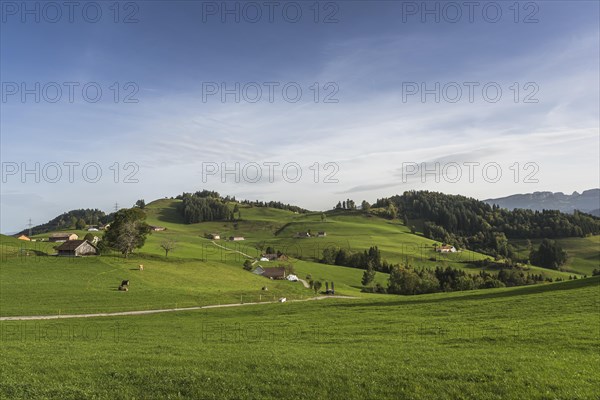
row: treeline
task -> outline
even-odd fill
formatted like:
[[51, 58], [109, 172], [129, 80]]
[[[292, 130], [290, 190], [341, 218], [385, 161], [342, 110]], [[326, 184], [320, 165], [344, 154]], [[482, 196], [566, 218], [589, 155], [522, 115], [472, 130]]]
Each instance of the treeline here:
[[207, 198], [220, 199], [224, 201], [225, 202], [236, 202], [236, 200], [235, 196], [232, 197], [228, 195], [224, 197], [223, 197], [217, 192], [215, 191], [203, 190], [202, 191], [198, 191], [192, 194], [188, 193], [184, 193], [175, 197], [176, 199], [183, 200], [183, 198], [187, 195], [192, 195], [199, 198]]
[[266, 202], [255, 200], [257, 201], [243, 200], [239, 203], [247, 205], [251, 207], [265, 207], [286, 210], [299, 213], [305, 213], [309, 211], [300, 207], [291, 205], [276, 201], [270, 201]]
[[380, 285], [366, 290], [386, 293], [406, 295], [413, 295], [440, 292], [445, 292], [504, 287], [531, 285], [545, 281], [552, 282], [552, 278], [545, 278], [540, 274], [526, 274], [522, 271], [501, 269], [496, 275], [482, 270], [476, 275], [469, 274], [465, 271], [449, 267], [444, 268], [438, 267], [434, 269], [414, 269], [410, 267], [394, 266], [391, 270], [387, 289]]
[[[58, 216], [46, 223], [32, 227], [32, 235], [41, 234], [53, 231], [71, 229], [83, 230], [90, 225], [97, 225], [109, 223], [112, 219], [115, 213], [108, 214], [98, 209], [79, 209], [66, 212]], [[25, 229], [18, 234], [29, 234], [29, 229]]]
[[185, 193], [177, 197], [183, 201], [178, 208], [186, 223], [190, 224], [208, 221], [231, 221], [235, 220], [234, 211], [230, 209], [226, 200], [221, 198], [217, 192], [201, 191], [193, 194]]
[[473, 198], [426, 191], [408, 191], [401, 195], [377, 200], [373, 207], [394, 211], [405, 220], [423, 220], [423, 234], [427, 237], [442, 242], [484, 252], [488, 254], [511, 257], [513, 251], [508, 244], [508, 239], [526, 239], [577, 237], [600, 234], [600, 218], [576, 211], [572, 215], [553, 210], [536, 211], [523, 209], [508, 210], [489, 205]]
[[338, 201], [338, 202], [334, 208], [334, 209], [338, 210], [342, 209], [347, 210], [354, 210], [358, 209], [354, 201], [350, 199], [346, 199], [348, 200]]
[[355, 252], [341, 248], [329, 247], [324, 249], [322, 254], [321, 263], [363, 269], [368, 269], [370, 268], [376, 271], [389, 273], [392, 265], [385, 260], [382, 260], [380, 251], [377, 246], [372, 246], [367, 250]]
[[[295, 206], [276, 201], [258, 201], [242, 200], [238, 202], [235, 197], [227, 196], [223, 197], [216, 191], [203, 190], [193, 193], [184, 193], [175, 198], [182, 200], [182, 202], [179, 206], [179, 210], [186, 223], [195, 223], [207, 221], [232, 221], [241, 220], [241, 211], [239, 205], [245, 205], [251, 207], [266, 207], [279, 209], [302, 213], [308, 212], [308, 210]], [[235, 203], [232, 209], [228, 203]]]

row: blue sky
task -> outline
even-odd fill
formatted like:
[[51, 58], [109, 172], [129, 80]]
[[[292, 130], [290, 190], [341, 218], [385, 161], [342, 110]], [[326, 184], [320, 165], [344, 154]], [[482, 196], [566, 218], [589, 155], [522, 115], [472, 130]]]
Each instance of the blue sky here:
[[[222, 15], [224, 2], [160, 1], [120, 2], [116, 24], [114, 2], [92, 2], [85, 17], [77, 8], [70, 23], [66, 11], [52, 24], [55, 14], [40, 2], [27, 2], [29, 8], [39, 7], [39, 23], [33, 14], [23, 14], [21, 2], [2, 2], [0, 48], [2, 95], [0, 126], [3, 170], [0, 231], [11, 232], [22, 229], [30, 217], [36, 225], [74, 208], [99, 208], [110, 212], [115, 202], [128, 207], [140, 198], [149, 200], [207, 188], [242, 198], [285, 201], [312, 209], [328, 209], [342, 199], [371, 200], [413, 189], [426, 189], [486, 198], [542, 190], [570, 192], [598, 187], [600, 151], [599, 112], [599, 3], [595, 1], [557, 2], [520, 2], [517, 16], [511, 2], [480, 2], [469, 22], [468, 9], [461, 6], [462, 17], [451, 23], [456, 14], [445, 2], [427, 2], [427, 7], [440, 10], [438, 23], [432, 14], [423, 15], [422, 2], [348, 1], [316, 3], [319, 13], [316, 24], [314, 1], [277, 2], [271, 22], [263, 2], [227, 2], [227, 7], [240, 13]], [[250, 171], [258, 163], [264, 179], [256, 183], [231, 174], [203, 176], [203, 162], [233, 168], [236, 162]], [[262, 88], [262, 97], [255, 103], [251, 85], [236, 103], [233, 96], [205, 95], [210, 83], [240, 89], [253, 82]], [[91, 104], [80, 91], [89, 82], [102, 89], [100, 101]], [[297, 162], [303, 174], [298, 183], [282, 175], [281, 166]], [[81, 169], [87, 163], [97, 163], [103, 177], [84, 180]], [[286, 84], [303, 89], [297, 103], [285, 99], [280, 89]], [[412, 87], [433, 89], [439, 84], [437, 95], [407, 94]], [[279, 163], [272, 183], [266, 177], [269, 162]], [[268, 99], [266, 81], [277, 83], [272, 103]], [[33, 93], [21, 98], [22, 84], [41, 95], [37, 104]], [[22, 168], [34, 169], [40, 164], [39, 183], [34, 173], [21, 176]], [[62, 178], [52, 183], [53, 167], [61, 165]], [[71, 183], [65, 163], [78, 163]], [[74, 82], [73, 102], [69, 101], [65, 82]], [[64, 89], [60, 98], [55, 100], [52, 81]], [[258, 5], [263, 15], [254, 23], [252, 5]], [[436, 169], [441, 173], [422, 176], [423, 168]], [[123, 101], [135, 89], [136, 104]], [[467, 82], [473, 82], [473, 99], [469, 100]], [[137, 182], [123, 182], [128, 172]], [[138, 22], [122, 23], [127, 14]], [[493, 103], [496, 86], [503, 92]], [[103, 14], [92, 24], [96, 8]], [[492, 86], [486, 99], [481, 88]], [[473, 179], [468, 179], [469, 165], [473, 165]], [[115, 81], [120, 91], [115, 104]], [[115, 184], [115, 162], [120, 171]], [[303, 14], [293, 23], [298, 8]], [[320, 92], [315, 103], [315, 82]], [[463, 172], [458, 180], [455, 165]], [[493, 23], [498, 8], [502, 14]]]

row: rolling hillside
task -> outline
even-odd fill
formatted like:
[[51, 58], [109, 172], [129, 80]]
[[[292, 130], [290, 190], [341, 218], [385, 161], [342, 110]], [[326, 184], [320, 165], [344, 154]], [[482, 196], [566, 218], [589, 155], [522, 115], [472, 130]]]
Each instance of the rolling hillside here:
[[408, 398], [416, 400], [438, 398], [441, 392], [449, 399], [597, 399], [598, 335], [599, 277], [537, 286], [406, 297], [398, 296], [375, 296], [354, 300], [332, 300], [203, 310], [147, 316], [97, 318], [86, 320], [54, 321], [0, 321], [3, 334], [0, 391], [1, 398], [121, 399], [146, 398], [149, 392], [156, 398], [249, 399], [325, 399]]
[[[52, 257], [54, 244], [42, 241], [25, 242], [4, 236], [0, 237], [3, 262], [0, 271], [0, 315], [71, 313], [130, 310], [225, 303], [272, 300], [278, 297], [305, 298], [313, 293], [298, 283], [270, 281], [242, 270], [242, 264], [248, 258], [257, 258], [268, 246], [290, 256], [284, 264], [292, 267], [300, 277], [335, 283], [338, 295], [370, 296], [361, 292], [362, 270], [318, 263], [324, 248], [332, 247], [361, 252], [377, 245], [383, 258], [393, 263], [405, 263], [418, 267], [452, 266], [475, 274], [479, 269], [468, 262], [489, 258], [483, 254], [467, 251], [444, 255], [435, 252], [433, 246], [436, 242], [416, 234], [400, 223], [354, 211], [331, 211], [324, 218], [321, 213], [297, 213], [285, 210], [245, 205], [240, 206], [242, 220], [237, 222], [207, 222], [186, 225], [177, 209], [180, 200], [162, 199], [146, 205], [147, 223], [164, 227], [168, 230], [151, 234], [144, 247], [128, 259], [116, 254], [98, 257], [71, 259]], [[598, 257], [597, 239], [575, 239], [565, 239], [573, 252], [572, 271], [589, 275]], [[570, 274], [529, 266], [527, 272], [566, 279]], [[233, 235], [246, 237], [243, 242], [213, 241], [205, 238], [206, 233], [219, 233], [223, 238]], [[160, 245], [166, 238], [176, 241], [176, 248], [166, 258]], [[126, 278], [132, 281], [132, 290], [126, 294], [115, 292], [119, 283]], [[314, 232], [325, 231], [327, 237], [296, 238], [296, 233], [310, 230]], [[387, 274], [377, 272], [375, 281], [386, 286]], [[277, 266], [279, 262], [259, 262], [254, 265]], [[142, 272], [136, 270], [139, 264], [144, 264], [146, 270]], [[49, 236], [45, 233], [33, 237], [39, 239]], [[86, 231], [76, 231], [82, 237]], [[266, 284], [268, 293], [261, 290]]]

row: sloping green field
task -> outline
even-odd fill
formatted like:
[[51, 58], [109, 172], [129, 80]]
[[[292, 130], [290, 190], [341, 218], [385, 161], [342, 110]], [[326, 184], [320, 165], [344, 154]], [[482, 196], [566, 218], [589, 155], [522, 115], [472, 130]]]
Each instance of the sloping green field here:
[[[381, 249], [383, 258], [391, 262], [409, 263], [417, 267], [454, 266], [475, 273], [479, 270], [464, 261], [486, 258], [483, 254], [467, 251], [442, 256], [433, 251], [433, 241], [411, 233], [406, 226], [376, 217], [370, 217], [357, 213], [333, 212], [323, 220], [321, 213], [298, 214], [277, 209], [241, 206], [242, 221], [184, 224], [177, 210], [178, 200], [162, 199], [149, 204], [146, 209], [149, 224], [163, 226], [168, 230], [151, 234], [144, 247], [127, 260], [117, 254], [75, 259], [54, 257], [54, 242], [26, 242], [0, 235], [2, 264], [0, 268], [0, 315], [64, 314], [180, 307], [271, 300], [282, 296], [290, 298], [304, 298], [312, 294], [299, 283], [269, 281], [241, 269], [246, 256], [257, 257], [269, 246], [290, 256], [286, 264], [291, 265], [301, 279], [309, 275], [316, 280], [336, 283], [336, 294], [360, 296], [362, 270], [318, 263], [324, 248], [334, 246], [360, 252], [375, 245]], [[577, 260], [587, 260], [586, 268], [591, 269], [598, 252], [594, 253], [594, 241], [569, 240]], [[220, 233], [223, 238], [233, 235], [246, 237], [244, 242], [212, 241], [205, 238], [206, 233]], [[569, 277], [567, 273], [531, 267], [529, 271], [553, 277]], [[166, 239], [176, 240], [177, 246], [166, 259], [160, 245]], [[309, 231], [313, 232], [326, 231], [327, 237], [295, 238], [296, 232]], [[131, 289], [127, 294], [116, 290], [122, 280], [131, 280]], [[378, 272], [375, 281], [386, 285], [388, 275]], [[260, 262], [264, 266], [277, 266], [279, 262]], [[146, 266], [143, 272], [136, 270], [139, 264]], [[261, 290], [266, 285], [269, 292]]]
[[[600, 235], [581, 238], [567, 238], [557, 239], [556, 242], [567, 252], [568, 256], [567, 262], [562, 269], [571, 273], [590, 276], [594, 269], [600, 269]], [[511, 240], [511, 243], [515, 244], [519, 252], [526, 252], [526, 240]], [[540, 242], [539, 240], [531, 240], [533, 246], [538, 246]]]
[[589, 279], [528, 287], [416, 296], [377, 296], [356, 300], [328, 300], [216, 309], [146, 316], [56, 321], [26, 321], [0, 322], [2, 340], [0, 397], [14, 399], [167, 399], [374, 399], [598, 399], [600, 278]]
[[[395, 221], [390, 221], [374, 216], [365, 215], [359, 212], [346, 212], [334, 211], [326, 214], [324, 221], [321, 213], [298, 214], [288, 211], [269, 208], [251, 207], [247, 205], [240, 206], [242, 220], [236, 223], [230, 222], [209, 222], [194, 224], [183, 224], [177, 210], [178, 200], [163, 199], [150, 203], [146, 208], [148, 223], [167, 227], [168, 231], [156, 232], [150, 236], [142, 251], [153, 254], [163, 254], [159, 243], [168, 238], [178, 241], [178, 247], [173, 254], [180, 257], [199, 257], [199, 253], [204, 250], [201, 257], [211, 257], [210, 242], [203, 238], [206, 233], [219, 233], [221, 237], [220, 244], [258, 258], [262, 250], [270, 246], [294, 258], [309, 261], [318, 261], [322, 256], [323, 250], [328, 247], [341, 248], [361, 252], [375, 245], [381, 250], [382, 258], [392, 263], [406, 263], [418, 267], [450, 266], [455, 268], [466, 269], [475, 273], [478, 269], [469, 264], [469, 261], [482, 260], [490, 257], [466, 249], [453, 254], [441, 254], [434, 251], [435, 241], [411, 233], [409, 228]], [[568, 278], [568, 274], [530, 266], [530, 272], [547, 276]], [[321, 231], [326, 232], [327, 237], [296, 238], [296, 233], [310, 231], [313, 235]], [[225, 243], [225, 238], [230, 236], [242, 236], [246, 238], [243, 242]]]

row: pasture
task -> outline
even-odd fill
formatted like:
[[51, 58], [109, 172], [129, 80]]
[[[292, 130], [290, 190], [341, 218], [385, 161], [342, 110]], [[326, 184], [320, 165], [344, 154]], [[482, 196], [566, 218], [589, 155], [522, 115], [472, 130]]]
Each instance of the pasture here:
[[598, 394], [599, 333], [598, 329], [599, 277], [538, 286], [416, 296], [374, 296], [353, 300], [328, 300], [215, 309], [145, 316], [55, 321], [4, 321], [0, 323], [2, 339], [0, 397], [14, 399], [37, 398], [83, 399], [184, 398], [221, 399], [354, 399], [377, 398], [412, 399], [596, 399]]

